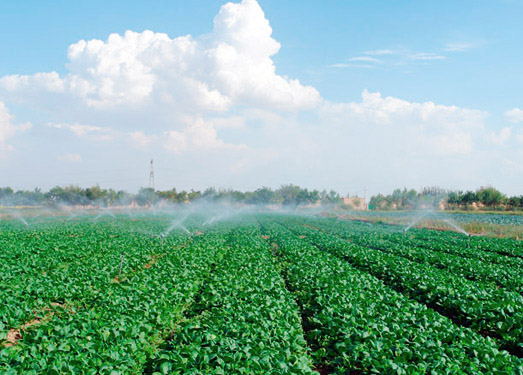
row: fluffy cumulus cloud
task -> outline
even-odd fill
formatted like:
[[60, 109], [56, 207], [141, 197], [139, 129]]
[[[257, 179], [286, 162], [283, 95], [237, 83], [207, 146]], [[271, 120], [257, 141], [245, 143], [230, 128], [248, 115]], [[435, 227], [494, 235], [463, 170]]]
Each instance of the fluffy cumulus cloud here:
[[514, 108], [505, 112], [505, 116], [506, 116], [508, 120], [514, 123], [519, 123], [523, 122], [523, 110], [522, 110], [518, 108]]
[[506, 144], [509, 139], [510, 139], [512, 132], [512, 128], [510, 127], [506, 127], [497, 132], [491, 132], [488, 136], [488, 140], [494, 144], [501, 146], [502, 145]]
[[189, 125], [182, 131], [169, 131], [165, 133], [167, 140], [164, 146], [166, 150], [179, 154], [188, 150], [203, 149], [209, 150], [232, 149], [241, 149], [247, 147], [244, 145], [236, 145], [228, 144], [218, 138], [216, 129], [212, 123], [206, 122], [201, 118], [196, 118], [198, 119], [189, 121]]
[[[392, 184], [431, 183], [429, 171], [437, 166], [443, 174], [454, 170], [466, 179], [472, 175], [460, 173], [468, 166], [470, 156], [482, 143], [502, 146], [509, 143], [511, 131], [490, 132], [486, 124], [487, 114], [483, 111], [425, 102], [418, 103], [364, 91], [360, 100], [340, 103], [323, 99], [315, 88], [290, 77], [277, 74], [273, 58], [282, 47], [272, 36], [272, 29], [261, 8], [255, 0], [224, 4], [215, 18], [212, 32], [206, 35], [173, 37], [163, 33], [149, 31], [112, 34], [105, 40], [82, 40], [70, 46], [68, 52], [67, 73], [46, 72], [29, 75], [12, 74], [0, 78], [0, 99], [40, 113], [47, 130], [59, 137], [72, 133], [75, 142], [84, 142], [110, 158], [115, 152], [125, 160], [163, 152], [165, 157], [179, 160], [187, 169], [179, 173], [204, 170], [214, 176], [225, 176], [220, 180], [210, 180], [209, 185], [227, 182], [227, 173], [243, 173], [240, 184], [247, 179], [255, 185], [270, 184], [264, 180], [269, 172], [277, 184], [291, 180], [298, 183], [321, 181], [332, 187], [350, 160], [357, 164], [351, 175], [360, 182], [371, 172], [392, 180]], [[7, 148], [7, 140], [24, 127], [12, 125], [12, 117], [0, 102], [0, 148]], [[377, 64], [384, 58], [397, 52], [381, 49], [352, 58], [346, 63]], [[58, 160], [88, 163], [90, 149], [86, 146], [85, 152], [59, 155]], [[419, 53], [410, 57], [417, 60], [436, 60], [444, 57], [431, 53]], [[516, 108], [505, 114], [513, 122], [523, 121], [523, 111]], [[395, 177], [408, 164], [411, 170], [423, 171], [419, 180], [412, 174]], [[310, 181], [300, 176], [311, 175]]]
[[74, 99], [91, 108], [102, 109], [118, 106], [163, 106], [179, 112], [195, 111], [224, 111], [236, 105], [245, 105], [294, 110], [314, 107], [320, 100], [319, 94], [314, 88], [301, 84], [298, 80], [286, 78], [275, 73], [275, 67], [271, 57], [279, 51], [281, 45], [271, 37], [272, 30], [258, 3], [253, 0], [245, 0], [238, 4], [230, 3], [223, 6], [214, 20], [213, 33], [197, 38], [186, 36], [172, 38], [163, 33], [127, 31], [124, 35], [111, 34], [106, 41], [98, 40], [80, 41], [70, 46], [68, 52], [68, 64], [69, 74], [60, 77], [56, 72], [40, 73], [30, 76], [11, 75], [1, 78], [0, 84], [4, 91], [21, 95], [25, 98], [44, 92]]
[[159, 138], [155, 135], [148, 135], [141, 131], [135, 131], [128, 134], [133, 145], [139, 148], [145, 148], [149, 145], [154, 141], [158, 139]]
[[97, 126], [80, 124], [78, 123], [68, 124], [70, 123], [48, 123], [47, 125], [52, 128], [69, 130], [77, 136], [83, 138], [88, 138], [105, 141], [111, 141], [114, 137], [114, 132], [110, 129]]
[[431, 102], [417, 103], [407, 101], [392, 97], [383, 97], [379, 92], [371, 93], [365, 90], [362, 95], [362, 102], [336, 103], [325, 103], [321, 111], [325, 123], [338, 123], [343, 124], [348, 128], [364, 129], [365, 133], [376, 141], [388, 140], [419, 153], [431, 153], [443, 155], [452, 154], [462, 154], [470, 152], [473, 147], [473, 135], [481, 132], [484, 127], [485, 112], [452, 106], [437, 105]]
[[[96, 123], [106, 127], [118, 127], [119, 131], [128, 132], [132, 143], [142, 148], [153, 143], [155, 136], [144, 137], [146, 132], [167, 133], [165, 149], [178, 153], [191, 148], [209, 148], [213, 150], [228, 146], [218, 138], [212, 118], [241, 107], [267, 109], [279, 111], [297, 111], [315, 108], [322, 100], [317, 90], [298, 81], [276, 74], [272, 57], [280, 50], [280, 44], [271, 37], [272, 29], [261, 8], [255, 0], [244, 0], [240, 3], [230, 3], [223, 5], [215, 19], [212, 33], [198, 37], [186, 36], [172, 38], [163, 33], [126, 31], [124, 35], [112, 34], [105, 40], [82, 40], [70, 46], [68, 52], [68, 73], [62, 76], [54, 72], [29, 75], [11, 75], [0, 78], [0, 95], [37, 107], [52, 108], [55, 113], [61, 113], [71, 124], [54, 124], [54, 128], [66, 128], [78, 135], [100, 140], [114, 139], [114, 134], [97, 126], [81, 125], [77, 122]], [[193, 124], [187, 124], [187, 118], [195, 119]], [[203, 125], [202, 117], [210, 118]]]
[[0, 102], [0, 152], [12, 150], [13, 146], [8, 143], [8, 140], [15, 135], [16, 132], [24, 131], [31, 127], [31, 123], [27, 123], [20, 125], [15, 125], [13, 122], [14, 116], [10, 114], [6, 106], [3, 102]]

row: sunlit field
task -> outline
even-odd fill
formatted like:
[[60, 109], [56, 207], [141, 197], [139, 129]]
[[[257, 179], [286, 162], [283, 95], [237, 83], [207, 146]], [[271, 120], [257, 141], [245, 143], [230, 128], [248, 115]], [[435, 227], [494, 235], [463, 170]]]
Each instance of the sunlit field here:
[[477, 212], [473, 213], [463, 212], [452, 212], [423, 210], [413, 211], [345, 211], [337, 209], [327, 215], [327, 216], [377, 223], [391, 224], [405, 227], [405, 229], [413, 227], [447, 231], [455, 231], [466, 235], [495, 237], [502, 238], [523, 239], [523, 214], [520, 212], [508, 213], [490, 212]]
[[452, 373], [516, 374], [523, 372], [523, 243], [517, 240], [470, 236], [458, 231], [438, 231], [402, 226], [305, 215], [210, 207], [206, 210], [107, 212], [58, 211], [9, 213], [0, 223], [1, 273], [0, 372], [7, 374], [236, 374], [393, 374]]

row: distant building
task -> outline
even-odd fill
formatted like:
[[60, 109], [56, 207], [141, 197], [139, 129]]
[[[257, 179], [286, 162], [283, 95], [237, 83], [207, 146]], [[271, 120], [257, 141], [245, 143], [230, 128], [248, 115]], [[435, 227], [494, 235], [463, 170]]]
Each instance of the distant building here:
[[353, 196], [355, 197], [344, 197], [343, 196], [342, 201], [344, 205], [355, 210], [367, 210], [367, 205], [365, 199], [357, 196]]

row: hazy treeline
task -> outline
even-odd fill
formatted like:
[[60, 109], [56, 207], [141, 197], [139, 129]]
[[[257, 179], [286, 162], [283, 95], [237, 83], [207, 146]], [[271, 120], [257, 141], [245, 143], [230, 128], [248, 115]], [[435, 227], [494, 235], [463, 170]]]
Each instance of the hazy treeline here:
[[265, 186], [254, 191], [243, 192], [231, 189], [221, 189], [209, 188], [203, 191], [194, 190], [188, 191], [178, 191], [174, 188], [170, 190], [162, 191], [149, 188], [141, 188], [135, 195], [122, 190], [118, 191], [111, 189], [103, 189], [98, 186], [83, 188], [77, 186], [55, 187], [46, 192], [37, 188], [32, 191], [14, 190], [8, 187], [0, 188], [0, 206], [30, 206], [79, 205], [114, 206], [135, 204], [141, 206], [145, 206], [158, 203], [163, 200], [173, 203], [187, 203], [201, 199], [212, 201], [226, 201], [234, 203], [257, 204], [268, 204], [297, 205], [322, 203], [327, 204], [337, 204], [341, 202], [340, 195], [334, 191], [309, 190], [290, 183], [274, 190]]
[[407, 190], [406, 188], [394, 190], [392, 194], [387, 195], [379, 194], [370, 198], [369, 205], [369, 209], [402, 210], [409, 210], [424, 206], [432, 206], [436, 207], [442, 205], [447, 209], [478, 210], [523, 210], [523, 196], [516, 196], [508, 197], [498, 190], [490, 186], [485, 187], [481, 187], [475, 191], [458, 191], [442, 189], [437, 187], [425, 188], [418, 192], [414, 189]]

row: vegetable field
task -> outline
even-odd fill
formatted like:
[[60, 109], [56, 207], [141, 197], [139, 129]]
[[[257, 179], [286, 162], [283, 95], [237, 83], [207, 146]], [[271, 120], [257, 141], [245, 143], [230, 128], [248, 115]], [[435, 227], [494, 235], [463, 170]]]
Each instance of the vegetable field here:
[[237, 215], [223, 215], [211, 220], [203, 215], [159, 215], [50, 218], [31, 224], [13, 220], [0, 220], [0, 374], [447, 374], [523, 374], [523, 241], [467, 236], [460, 233], [413, 228], [406, 232], [400, 226], [308, 216], [257, 213]]

